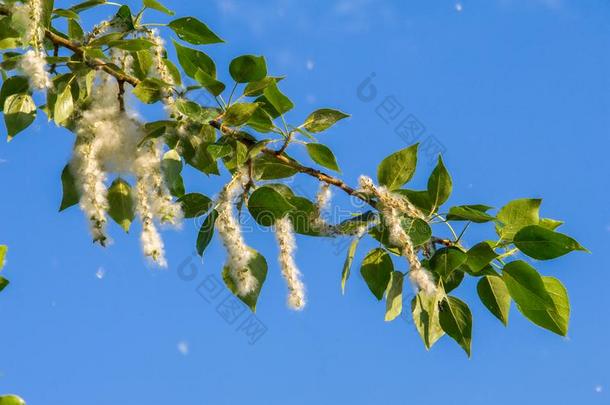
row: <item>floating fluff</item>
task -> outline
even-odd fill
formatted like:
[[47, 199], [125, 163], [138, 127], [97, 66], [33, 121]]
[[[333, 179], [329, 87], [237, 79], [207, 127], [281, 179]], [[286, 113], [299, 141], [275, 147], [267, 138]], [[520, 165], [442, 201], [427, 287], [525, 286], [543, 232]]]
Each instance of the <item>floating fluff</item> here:
[[289, 217], [285, 216], [275, 222], [275, 233], [279, 249], [279, 262], [283, 276], [286, 281], [289, 292], [288, 291], [287, 303], [290, 308], [296, 310], [302, 310], [305, 306], [305, 289], [301, 279], [301, 275], [294, 259], [294, 255], [296, 248], [293, 225]]
[[218, 197], [216, 209], [218, 214], [215, 224], [218, 233], [227, 252], [227, 260], [225, 265], [228, 269], [229, 275], [235, 284], [238, 294], [243, 296], [255, 290], [259, 283], [250, 270], [248, 265], [253, 258], [253, 254], [250, 248], [245, 243], [239, 221], [234, 212], [234, 201], [239, 194], [243, 189], [247, 177], [242, 170], [237, 170], [231, 181], [223, 187]]
[[406, 197], [394, 194], [384, 187], [377, 187], [369, 177], [365, 176], [360, 176], [359, 183], [362, 191], [374, 195], [379, 201], [379, 208], [382, 214], [385, 226], [387, 227], [390, 242], [400, 248], [402, 254], [410, 265], [409, 278], [416, 287], [428, 294], [433, 294], [436, 290], [436, 286], [432, 274], [423, 267], [417, 255], [413, 242], [401, 225], [401, 215], [405, 214], [411, 217], [418, 218], [424, 218], [423, 213], [414, 206]]

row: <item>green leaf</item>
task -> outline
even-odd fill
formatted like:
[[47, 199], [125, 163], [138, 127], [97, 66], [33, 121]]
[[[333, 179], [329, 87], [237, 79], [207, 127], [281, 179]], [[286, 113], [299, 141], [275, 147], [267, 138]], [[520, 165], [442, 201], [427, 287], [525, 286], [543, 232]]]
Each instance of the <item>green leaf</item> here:
[[216, 78], [216, 67], [214, 61], [209, 56], [202, 52], [194, 49], [183, 46], [175, 41], [173, 41], [177, 54], [178, 60], [184, 71], [189, 77], [194, 78], [199, 70], [201, 70], [213, 78]]
[[172, 16], [176, 13], [174, 11], [170, 10], [156, 0], [143, 0], [143, 5], [148, 8], [156, 10], [171, 16]]
[[417, 158], [418, 144], [416, 144], [390, 155], [383, 160], [378, 167], [377, 172], [377, 176], [379, 184], [385, 186], [391, 190], [398, 189], [411, 179], [415, 171], [417, 163]]
[[126, 5], [122, 5], [114, 17], [111, 22], [114, 26], [122, 28], [125, 32], [129, 31], [134, 30], [134, 23], [132, 15], [130, 8]]
[[59, 125], [65, 122], [71, 115], [74, 109], [74, 105], [72, 95], [72, 90], [70, 85], [68, 83], [58, 95], [54, 107], [54, 113], [53, 117], [56, 123]]
[[402, 313], [402, 299], [403, 287], [404, 273], [397, 271], [393, 271], [390, 276], [390, 280], [387, 288], [386, 297], [386, 306], [385, 321], [388, 322], [393, 320]]
[[255, 103], [238, 103], [230, 106], [225, 113], [223, 120], [223, 123], [230, 126], [240, 126], [244, 124], [251, 118], [255, 111], [259, 108], [259, 104]]
[[3, 395], [5, 396], [0, 396], [0, 405], [26, 405], [25, 401], [20, 397], [15, 395]]
[[204, 214], [211, 208], [212, 204], [212, 200], [206, 196], [199, 193], [188, 193], [179, 198], [178, 201], [181, 205], [183, 213], [185, 218], [193, 218], [198, 217]]
[[75, 11], [73, 12], [79, 13], [88, 9], [92, 8], [96, 6], [101, 5], [106, 3], [106, 0], [91, 0], [83, 2], [71, 7], [70, 10]]
[[345, 261], [343, 267], [341, 278], [341, 288], [342, 294], [345, 294], [345, 290], [346, 284], [351, 272], [351, 268], [356, 251], [357, 247], [359, 243], [360, 239], [359, 237], [354, 237], [349, 247]]
[[261, 154], [254, 159], [255, 177], [260, 180], [270, 180], [286, 178], [290, 177], [296, 174], [298, 171], [291, 166], [280, 161], [273, 157], [266, 154]]
[[428, 191], [433, 207], [432, 211], [434, 211], [447, 201], [451, 194], [452, 190], [452, 180], [448, 172], [445, 167], [441, 156], [439, 156], [437, 165], [433, 171], [428, 181]]
[[248, 210], [257, 223], [264, 226], [270, 226], [274, 224], [276, 220], [281, 218], [295, 208], [285, 197], [272, 186], [264, 186], [255, 190], [250, 196], [248, 200]]
[[272, 84], [276, 84], [279, 78], [273, 77], [266, 77], [262, 79], [257, 81], [252, 81], [247, 84], [244, 89], [243, 94], [245, 96], [251, 97], [254, 96], [259, 96], [263, 94], [265, 88]]
[[514, 245], [525, 254], [535, 259], [542, 260], [548, 260], [557, 258], [576, 250], [589, 252], [575, 240], [568, 236], [545, 228], [537, 225], [530, 225], [519, 230], [514, 237]]
[[340, 173], [340, 169], [339, 168], [335, 157], [332, 151], [326, 146], [322, 144], [316, 143], [308, 143], [306, 146], [309, 155], [313, 161], [322, 166]]
[[444, 278], [449, 277], [452, 272], [466, 262], [467, 258], [467, 254], [455, 247], [448, 247], [437, 250], [430, 261], [430, 266], [432, 271]]
[[537, 325], [563, 336], [567, 334], [570, 310], [567, 292], [558, 280], [550, 277], [541, 277], [536, 270], [524, 261], [516, 261], [508, 264], [504, 267], [502, 277], [505, 282], [511, 297], [515, 302], [519, 311], [531, 321]]
[[36, 107], [31, 96], [27, 94], [12, 94], [6, 98], [4, 105], [4, 117], [8, 135], [9, 142], [13, 137], [26, 128], [34, 121], [36, 114]]
[[161, 100], [164, 94], [164, 89], [166, 86], [166, 84], [160, 80], [155, 78], [146, 78], [138, 83], [138, 84], [133, 90], [133, 94], [137, 97], [143, 102], [147, 104], [151, 104]]
[[307, 130], [313, 133], [318, 133], [326, 130], [336, 124], [340, 120], [351, 116], [340, 111], [332, 109], [319, 109], [310, 114], [304, 122], [303, 127]]
[[71, 19], [78, 20], [80, 17], [77, 13], [72, 10], [61, 9], [59, 8], [53, 10], [53, 14], [54, 16], [63, 17], [69, 20]]
[[470, 358], [471, 351], [472, 316], [469, 308], [466, 303], [452, 296], [449, 296], [442, 301], [442, 308], [440, 312], [439, 319], [442, 329], [462, 347]]
[[259, 253], [252, 249], [254, 256], [247, 267], [251, 272], [258, 282], [256, 289], [248, 294], [243, 296], [238, 293], [234, 282], [229, 274], [229, 270], [226, 266], [223, 271], [223, 279], [228, 288], [243, 302], [254, 312], [256, 312], [256, 306], [259, 295], [266, 278], [267, 272], [267, 263], [264, 257]]
[[174, 20], [167, 25], [176, 33], [179, 38], [192, 44], [198, 45], [209, 44], [224, 42], [224, 41], [211, 31], [206, 24], [205, 24], [193, 17], [185, 17]]
[[477, 291], [480, 299], [487, 309], [507, 327], [511, 300], [509, 292], [503, 279], [497, 275], [483, 276], [477, 284]]
[[196, 244], [196, 248], [199, 255], [202, 256], [205, 250], [211, 241], [214, 233], [215, 222], [218, 216], [218, 212], [214, 209], [213, 209], [204, 221], [198, 233]]
[[237, 83], [257, 82], [265, 78], [267, 74], [267, 69], [265, 59], [263, 56], [248, 55], [243, 55], [232, 60], [230, 64], [229, 69], [231, 76]]
[[68, 19], [68, 34], [70, 38], [72, 38], [77, 41], [82, 41], [84, 37], [84, 32], [82, 28], [79, 23], [75, 20], [74, 19], [70, 19], [69, 21]]
[[539, 211], [542, 200], [538, 199], [518, 199], [508, 203], [498, 212], [497, 217], [503, 224], [497, 227], [497, 234], [504, 240], [511, 241], [516, 233], [522, 228], [531, 225], [537, 225], [539, 222]]
[[120, 178], [116, 178], [112, 183], [108, 191], [108, 197], [107, 195], [109, 206], [108, 213], [111, 218], [124, 229], [125, 232], [128, 232], [131, 224], [135, 216], [135, 212], [134, 201], [130, 186], [127, 182]]
[[11, 95], [16, 94], [25, 94], [29, 92], [29, 85], [28, 78], [24, 76], [12, 76], [5, 80], [0, 91], [0, 106], [4, 107], [6, 99]]
[[211, 93], [215, 96], [220, 95], [226, 88], [225, 84], [217, 80], [212, 76], [206, 72], [200, 69], [198, 69], [194, 77], [199, 83]]
[[5, 264], [6, 255], [8, 248], [6, 245], [0, 245], [0, 270], [2, 270]]
[[75, 180], [71, 170], [69, 164], [67, 164], [62, 171], [61, 178], [63, 192], [62, 195], [62, 199], [59, 210], [60, 212], [74, 205], [78, 204], [80, 199], [80, 195], [76, 186]]
[[256, 100], [265, 103], [264, 107], [270, 115], [274, 118], [284, 114], [292, 109], [294, 105], [289, 98], [284, 95], [278, 88], [276, 83], [271, 83], [264, 90], [262, 99], [260, 98]]
[[482, 205], [464, 205], [462, 206], [451, 207], [447, 216], [447, 220], [456, 221], [470, 221], [476, 223], [483, 223], [497, 220], [496, 218], [486, 213], [493, 207]]
[[390, 276], [394, 269], [392, 261], [387, 252], [384, 249], [378, 248], [370, 251], [364, 259], [361, 265], [361, 273], [369, 288], [378, 300], [382, 299], [390, 280]]
[[466, 264], [472, 273], [478, 273], [482, 271], [493, 260], [499, 255], [493, 250], [488, 242], [481, 242], [470, 249], [467, 253], [467, 260]]
[[548, 218], [541, 218], [539, 222], [539, 225], [545, 228], [553, 231], [565, 223], [562, 221], [552, 219]]
[[[0, 277], [0, 292], [6, 288], [9, 284], [9, 281], [5, 278], [1, 276]], [[2, 397], [0, 397], [0, 405], [2, 405]]]
[[181, 174], [182, 168], [182, 161], [180, 156], [176, 150], [172, 149], [165, 153], [162, 160], [161, 165], [167, 187], [173, 196], [179, 197], [184, 196], [185, 190]]
[[445, 293], [440, 287], [435, 294], [429, 295], [421, 291], [414, 297], [411, 303], [411, 307], [413, 315], [413, 319], [417, 330], [424, 343], [428, 351], [445, 333], [441, 327], [439, 319], [440, 312], [439, 305], [442, 300]]

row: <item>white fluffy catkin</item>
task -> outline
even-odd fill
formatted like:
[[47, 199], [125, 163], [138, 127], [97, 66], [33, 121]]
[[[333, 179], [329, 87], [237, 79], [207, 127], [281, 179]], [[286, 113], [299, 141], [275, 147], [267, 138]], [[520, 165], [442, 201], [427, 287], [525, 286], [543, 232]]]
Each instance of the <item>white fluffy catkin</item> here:
[[249, 262], [252, 260], [253, 256], [251, 249], [245, 243], [239, 221], [234, 212], [234, 200], [243, 189], [246, 175], [240, 170], [238, 170], [231, 181], [225, 185], [218, 196], [216, 209], [218, 214], [215, 224], [216, 228], [226, 250], [228, 256], [225, 264], [229, 271], [230, 276], [234, 282], [239, 296], [243, 296], [255, 290], [259, 283], [248, 267]]
[[138, 213], [142, 223], [141, 243], [143, 254], [151, 259], [161, 267], [167, 267], [167, 263], [165, 258], [164, 245], [163, 241], [154, 223], [154, 213], [151, 207], [151, 200], [150, 202], [151, 193], [149, 181], [142, 177], [138, 177], [136, 185], [136, 205]]
[[19, 63], [19, 68], [25, 73], [28, 78], [32, 88], [40, 90], [52, 87], [52, 82], [49, 74], [46, 70], [46, 61], [43, 44], [44, 36], [44, 29], [42, 23], [42, 0], [30, 0], [27, 4], [27, 9], [29, 20], [25, 30], [24, 43], [31, 43], [32, 49], [28, 50], [22, 57]]
[[279, 249], [279, 261], [283, 277], [286, 281], [289, 292], [287, 299], [287, 303], [290, 308], [296, 310], [302, 310], [305, 305], [305, 289], [301, 279], [301, 275], [294, 259], [294, 254], [296, 247], [293, 225], [289, 217], [285, 216], [275, 222], [275, 233]]
[[405, 214], [411, 217], [420, 218], [426, 217], [405, 197], [393, 194], [384, 187], [376, 187], [371, 179], [365, 176], [361, 176], [359, 180], [360, 186], [364, 192], [374, 195], [379, 201], [379, 208], [383, 216], [384, 222], [388, 230], [390, 242], [400, 248], [402, 254], [406, 259], [410, 266], [409, 277], [412, 283], [427, 294], [433, 294], [436, 290], [436, 285], [433, 277], [422, 265], [417, 255], [412, 241], [401, 225], [401, 214]]
[[180, 206], [173, 202], [165, 184], [161, 172], [161, 145], [159, 140], [151, 140], [141, 147], [137, 145], [145, 135], [137, 118], [121, 110], [117, 97], [118, 87], [115, 80], [105, 80], [105, 75], [94, 89], [91, 106], [83, 111], [76, 124], [77, 141], [75, 147], [72, 167], [77, 184], [81, 190], [81, 207], [90, 220], [95, 237], [99, 236], [95, 232], [103, 232], [106, 221], [105, 212], [108, 207], [105, 184], [106, 173], [124, 173], [136, 176], [136, 207], [142, 223], [142, 233], [141, 238], [144, 255], [150, 257], [161, 266], [166, 266], [163, 243], [155, 225], [155, 220], [174, 224], [178, 224], [182, 217]]

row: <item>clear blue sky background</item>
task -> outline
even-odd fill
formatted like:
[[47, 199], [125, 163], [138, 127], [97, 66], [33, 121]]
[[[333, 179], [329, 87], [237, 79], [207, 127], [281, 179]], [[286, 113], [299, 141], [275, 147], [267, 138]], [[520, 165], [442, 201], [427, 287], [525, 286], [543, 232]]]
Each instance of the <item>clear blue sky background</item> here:
[[[534, 263], [542, 273], [559, 277], [569, 289], [573, 312], [569, 338], [564, 339], [531, 325], [513, 308], [507, 330], [480, 305], [473, 282], [467, 282], [455, 292], [474, 308], [473, 357], [469, 360], [455, 343], [446, 337], [427, 353], [409, 320], [383, 323], [384, 305], [375, 301], [356, 270], [350, 280], [346, 296], [340, 296], [339, 280], [345, 249], [324, 241], [299, 239], [298, 261], [308, 286], [309, 306], [300, 314], [285, 308], [285, 288], [275, 260], [276, 248], [269, 234], [247, 236], [249, 242], [267, 255], [271, 269], [256, 314], [268, 330], [253, 346], [237, 328], [243, 317], [229, 325], [217, 311], [218, 300], [207, 303], [197, 292], [197, 285], [211, 274], [217, 278], [225, 255], [216, 239], [202, 263], [192, 258], [197, 270], [194, 281], [179, 279], [176, 269], [192, 257], [197, 224], [188, 220], [181, 231], [165, 231], [170, 267], [165, 272], [148, 267], [140, 253], [137, 224], [127, 237], [113, 224], [114, 245], [104, 250], [91, 244], [85, 220], [77, 208], [57, 214], [61, 193], [59, 175], [70, 154], [73, 136], [38, 119], [33, 127], [9, 144], [0, 144], [0, 242], [11, 245], [5, 274], [13, 283], [0, 296], [0, 392], [19, 392], [31, 405], [182, 404], [364, 404], [381, 403], [510, 404], [605, 404], [610, 403], [609, 244], [610, 240], [609, 75], [610, 4], [606, 1], [532, 0], [452, 1], [385, 1], [209, 0], [198, 2], [165, 2], [181, 16], [191, 14], [205, 21], [228, 42], [204, 49], [217, 58], [224, 78], [229, 59], [243, 53], [266, 54], [271, 73], [288, 77], [281, 85], [298, 106], [288, 117], [297, 125], [314, 108], [335, 106], [354, 115], [319, 139], [335, 148], [346, 180], [353, 184], [361, 173], [375, 173], [378, 161], [407, 143], [393, 131], [397, 122], [387, 123], [376, 114], [376, 107], [390, 95], [405, 108], [400, 118], [412, 113], [427, 129], [423, 139], [433, 134], [445, 150], [444, 157], [454, 179], [453, 204], [483, 203], [498, 207], [517, 197], [544, 197], [543, 215], [567, 221], [563, 230], [579, 239], [593, 254], [574, 254], [551, 263]], [[187, 172], [187, 189], [212, 195], [220, 182]], [[374, 71], [377, 97], [368, 103], [357, 98], [358, 85]], [[424, 157], [413, 186], [423, 188], [430, 168]], [[108, 7], [87, 14], [86, 22], [114, 13]], [[299, 179], [300, 187], [313, 194], [314, 183]], [[337, 197], [336, 203], [347, 208], [348, 199]], [[152, 11], [150, 17], [166, 18]]]

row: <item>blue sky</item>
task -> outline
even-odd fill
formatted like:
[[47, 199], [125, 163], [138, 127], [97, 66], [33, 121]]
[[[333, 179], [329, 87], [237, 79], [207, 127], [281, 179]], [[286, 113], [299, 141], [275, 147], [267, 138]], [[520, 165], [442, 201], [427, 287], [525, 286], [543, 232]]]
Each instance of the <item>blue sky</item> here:
[[[345, 179], [353, 184], [361, 173], [374, 174], [380, 159], [408, 143], [394, 131], [398, 121], [412, 114], [426, 129], [420, 140], [434, 139], [455, 181], [450, 204], [483, 203], [498, 207], [517, 197], [544, 197], [543, 215], [567, 221], [562, 229], [593, 251], [591, 255], [576, 253], [549, 263], [534, 263], [541, 272], [562, 279], [570, 294], [573, 315], [568, 339], [534, 327], [512, 307], [509, 328], [504, 328], [479, 302], [473, 282], [466, 282], [455, 292], [474, 310], [473, 357], [469, 360], [454, 342], [445, 337], [428, 353], [407, 318], [387, 324], [383, 321], [384, 305], [375, 301], [356, 270], [343, 297], [340, 293], [340, 273], [346, 246], [300, 238], [297, 258], [308, 288], [309, 305], [303, 313], [290, 312], [285, 305], [285, 288], [276, 263], [276, 248], [270, 234], [247, 234], [248, 242], [266, 255], [271, 269], [260, 300], [256, 319], [267, 330], [254, 345], [240, 327], [247, 314], [230, 323], [218, 310], [227, 292], [214, 289], [225, 254], [216, 239], [202, 262], [192, 256], [197, 223], [188, 220], [181, 231], [165, 231], [169, 270], [151, 269], [140, 255], [137, 224], [129, 236], [112, 226], [113, 245], [105, 250], [91, 244], [84, 217], [76, 208], [57, 214], [61, 193], [59, 176], [70, 154], [73, 135], [47, 124], [43, 117], [10, 144], [0, 143], [0, 182], [4, 190], [0, 205], [0, 242], [10, 245], [6, 276], [13, 282], [0, 296], [0, 392], [18, 392], [33, 405], [65, 405], [127, 403], [233, 404], [243, 402], [262, 404], [354, 404], [418, 402], [456, 404], [568, 403], [603, 404], [610, 402], [609, 299], [610, 191], [609, 127], [610, 3], [600, 0], [388, 1], [210, 0], [202, 2], [164, 2], [180, 15], [193, 15], [207, 22], [228, 44], [205, 47], [224, 73], [231, 58], [244, 53], [265, 54], [271, 74], [288, 76], [281, 85], [297, 106], [288, 118], [297, 125], [316, 107], [337, 107], [354, 115], [319, 138], [335, 149]], [[189, 170], [186, 189], [212, 195], [224, 179], [208, 179]], [[403, 111], [394, 121], [378, 115], [378, 106], [386, 100]], [[430, 158], [424, 157], [412, 185], [423, 188], [430, 169]], [[370, 76], [377, 95], [368, 102], [357, 89]], [[312, 195], [316, 185], [306, 178], [294, 183]], [[87, 21], [112, 14], [112, 9], [88, 13]], [[355, 258], [358, 263], [372, 243], [366, 243]], [[347, 198], [336, 196], [338, 206], [350, 206]], [[484, 225], [472, 237], [488, 235]]]

